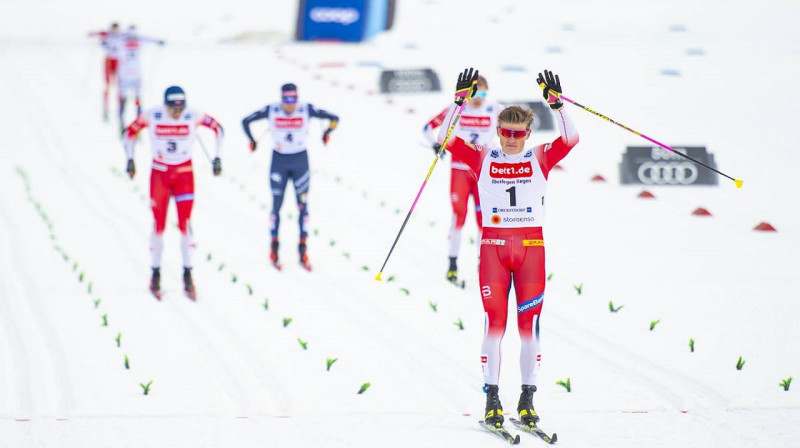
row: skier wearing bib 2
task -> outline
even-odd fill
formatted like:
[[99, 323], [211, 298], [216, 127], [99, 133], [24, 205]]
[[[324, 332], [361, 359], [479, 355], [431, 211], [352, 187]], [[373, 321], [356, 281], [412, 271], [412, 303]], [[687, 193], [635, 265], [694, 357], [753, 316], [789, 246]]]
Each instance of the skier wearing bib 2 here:
[[150, 184], [150, 201], [155, 223], [151, 237], [152, 276], [149, 290], [161, 300], [160, 268], [163, 245], [163, 235], [166, 225], [167, 212], [170, 196], [174, 197], [178, 216], [178, 226], [181, 233], [181, 247], [184, 270], [183, 275], [185, 293], [192, 299], [196, 299], [196, 290], [191, 276], [192, 256], [195, 244], [190, 222], [194, 198], [194, 179], [192, 163], [192, 150], [196, 136], [196, 126], [204, 126], [214, 131], [216, 138], [215, 158], [212, 163], [213, 174], [217, 177], [221, 172], [220, 152], [223, 136], [222, 126], [211, 116], [186, 106], [186, 95], [179, 86], [172, 86], [165, 90], [164, 105], [148, 109], [126, 128], [124, 144], [128, 160], [126, 171], [132, 179], [135, 175], [134, 146], [138, 133], [148, 126], [153, 157]]
[[[448, 250], [449, 264], [446, 279], [455, 284], [459, 284], [458, 278], [457, 259], [460, 249], [462, 231], [467, 215], [469, 195], [473, 198], [479, 238], [482, 225], [481, 208], [475, 177], [471, 174], [467, 165], [457, 160], [451, 160], [451, 173], [450, 194], [452, 210], [452, 221], [448, 236], [449, 245]], [[501, 106], [495, 102], [487, 100], [488, 82], [483, 76], [478, 76], [477, 89], [474, 97], [469, 98], [453, 134], [472, 144], [487, 146], [495, 141], [497, 118]], [[427, 123], [422, 132], [435, 152], [439, 153], [440, 143], [443, 139], [449, 126], [442, 126], [447, 115], [451, 117], [456, 106], [451, 105]], [[440, 127], [438, 139], [434, 138], [432, 130]]]
[[287, 184], [290, 178], [293, 182], [299, 214], [300, 238], [298, 248], [300, 265], [310, 271], [311, 267], [307, 253], [307, 236], [308, 208], [307, 197], [310, 181], [310, 175], [306, 143], [311, 118], [328, 119], [329, 124], [322, 137], [322, 142], [327, 145], [331, 133], [338, 125], [338, 116], [314, 107], [312, 104], [298, 101], [297, 87], [289, 82], [281, 87], [282, 101], [278, 103], [272, 103], [244, 118], [242, 122], [245, 133], [250, 141], [249, 146], [251, 151], [255, 151], [258, 142], [254, 139], [250, 129], [250, 123], [259, 119], [267, 119], [274, 143], [270, 171], [270, 180], [273, 202], [270, 218], [271, 246], [270, 260], [277, 269], [281, 269], [278, 255], [279, 241], [280, 210], [282, 205]]
[[[487, 147], [470, 144], [457, 137], [446, 145], [455, 158], [468, 165], [477, 178], [479, 194], [483, 210], [483, 232], [481, 242], [479, 268], [480, 289], [485, 313], [485, 330], [482, 346], [481, 360], [487, 397], [485, 423], [500, 429], [504, 420], [498, 389], [501, 355], [501, 342], [506, 328], [508, 295], [513, 281], [517, 306], [517, 320], [521, 341], [521, 363], [522, 390], [517, 409], [523, 426], [533, 425], [539, 420], [532, 403], [541, 358], [539, 336], [539, 321], [543, 304], [545, 285], [545, 252], [542, 228], [544, 224], [547, 180], [550, 171], [579, 142], [578, 134], [563, 109], [563, 104], [559, 97], [562, 92], [559, 77], [546, 70], [536, 80], [544, 89], [544, 96], [554, 113], [561, 137], [548, 144], [525, 149], [525, 142], [530, 137], [533, 118], [530, 110], [517, 106], [508, 107], [499, 114], [497, 132], [501, 147]], [[472, 80], [478, 75], [470, 69], [459, 76], [455, 101], [459, 105], [471, 92]]]

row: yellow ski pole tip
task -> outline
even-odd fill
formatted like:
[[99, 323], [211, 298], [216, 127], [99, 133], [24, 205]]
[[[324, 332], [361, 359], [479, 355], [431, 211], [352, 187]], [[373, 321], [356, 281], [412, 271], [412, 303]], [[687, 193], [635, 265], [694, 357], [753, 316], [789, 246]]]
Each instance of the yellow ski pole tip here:
[[743, 182], [743, 180], [737, 179], [734, 180], [737, 188], [742, 188]]
[[381, 280], [382, 282], [381, 273], [382, 272], [380, 272], [376, 275], [375, 280], [380, 282]]

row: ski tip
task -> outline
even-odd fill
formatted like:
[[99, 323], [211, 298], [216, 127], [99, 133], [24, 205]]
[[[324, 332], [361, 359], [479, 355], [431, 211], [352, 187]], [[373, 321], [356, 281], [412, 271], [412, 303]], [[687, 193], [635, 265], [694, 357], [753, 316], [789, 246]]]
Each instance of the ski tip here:
[[734, 179], [734, 183], [735, 183], [737, 188], [742, 188], [743, 182], [743, 180], [738, 179]]
[[517, 434], [514, 438], [512, 444], [519, 444], [521, 439], [519, 434]]
[[555, 433], [552, 434], [550, 444], [555, 444], [557, 441], [557, 434]]

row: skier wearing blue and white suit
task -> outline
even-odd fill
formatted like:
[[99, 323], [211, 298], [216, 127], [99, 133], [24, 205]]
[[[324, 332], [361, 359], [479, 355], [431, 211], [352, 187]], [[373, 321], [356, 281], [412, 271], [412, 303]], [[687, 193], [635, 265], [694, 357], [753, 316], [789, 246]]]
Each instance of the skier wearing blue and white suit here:
[[339, 117], [322, 109], [316, 109], [312, 104], [298, 101], [297, 87], [291, 83], [281, 86], [281, 102], [272, 103], [244, 118], [242, 124], [245, 132], [250, 141], [249, 146], [253, 152], [258, 145], [250, 130], [250, 123], [259, 119], [267, 119], [274, 144], [270, 172], [270, 181], [273, 199], [273, 205], [270, 216], [271, 224], [271, 248], [270, 259], [276, 268], [281, 269], [278, 256], [279, 241], [278, 234], [280, 219], [279, 213], [283, 202], [285, 189], [289, 179], [293, 181], [299, 213], [300, 239], [298, 247], [301, 266], [308, 270], [312, 270], [306, 250], [308, 211], [306, 196], [309, 189], [310, 175], [306, 143], [311, 118], [328, 119], [329, 124], [322, 137], [323, 144], [327, 144], [331, 133], [338, 125]]

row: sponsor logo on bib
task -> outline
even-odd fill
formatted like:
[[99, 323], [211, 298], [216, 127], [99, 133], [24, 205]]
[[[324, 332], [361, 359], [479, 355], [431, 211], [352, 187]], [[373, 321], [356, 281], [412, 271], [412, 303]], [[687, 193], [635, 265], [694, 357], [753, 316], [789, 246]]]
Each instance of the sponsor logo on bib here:
[[531, 177], [533, 172], [531, 161], [516, 163], [502, 163], [492, 162], [490, 165], [490, 176], [493, 178], [512, 178]]
[[301, 117], [287, 118], [283, 117], [279, 117], [275, 119], [275, 127], [279, 129], [300, 129], [303, 125], [303, 118]]
[[491, 117], [471, 116], [461, 116], [459, 123], [460, 127], [477, 128], [487, 128], [491, 126]]
[[158, 137], [187, 137], [190, 133], [190, 129], [188, 125], [167, 125], [157, 124], [155, 130], [155, 135]]

